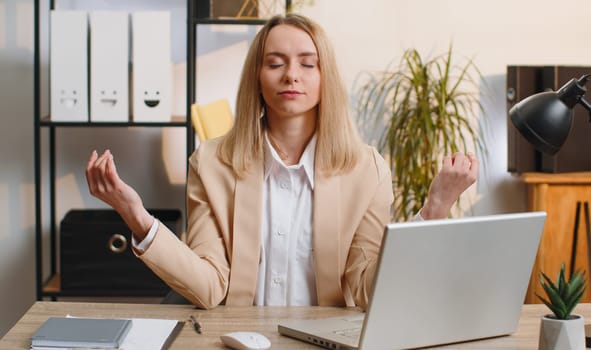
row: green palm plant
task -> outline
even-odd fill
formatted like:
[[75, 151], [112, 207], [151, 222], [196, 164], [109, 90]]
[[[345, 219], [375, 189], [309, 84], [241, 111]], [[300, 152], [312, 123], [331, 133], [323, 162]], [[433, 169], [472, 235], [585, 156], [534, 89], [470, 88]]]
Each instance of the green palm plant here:
[[447, 52], [425, 61], [414, 48], [405, 51], [397, 68], [369, 75], [358, 91], [356, 105], [357, 119], [360, 129], [389, 161], [392, 170], [395, 199], [393, 216], [398, 220], [407, 220], [421, 208], [427, 196], [430, 183], [438, 172], [442, 157], [460, 151], [465, 152], [472, 150], [484, 155], [484, 146], [479, 135], [483, 123], [475, 117], [475, 113], [484, 112], [478, 96], [479, 86], [482, 76], [472, 60], [462, 65], [452, 63], [452, 44]]
[[567, 320], [571, 318], [571, 314], [574, 309], [582, 298], [586, 290], [586, 282], [583, 271], [574, 271], [567, 282], [565, 275], [565, 264], [563, 263], [559, 272], [556, 282], [553, 282], [545, 273], [541, 272], [540, 282], [548, 298], [546, 299], [536, 293], [536, 295], [554, 314], [557, 320]]

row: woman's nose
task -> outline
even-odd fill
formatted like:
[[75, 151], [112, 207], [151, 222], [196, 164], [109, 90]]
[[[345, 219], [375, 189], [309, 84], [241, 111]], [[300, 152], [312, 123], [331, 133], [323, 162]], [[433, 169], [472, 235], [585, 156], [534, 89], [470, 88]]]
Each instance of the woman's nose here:
[[297, 65], [295, 64], [289, 64], [287, 70], [286, 69], [284, 80], [285, 78], [285, 82], [290, 83], [298, 82], [299, 78], [300, 72]]

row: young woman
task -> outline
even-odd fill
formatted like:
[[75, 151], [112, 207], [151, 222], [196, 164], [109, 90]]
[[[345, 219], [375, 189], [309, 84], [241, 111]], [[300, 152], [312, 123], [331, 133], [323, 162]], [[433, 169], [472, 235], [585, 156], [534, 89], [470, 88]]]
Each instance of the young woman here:
[[[134, 251], [150, 268], [174, 289], [200, 308], [211, 308], [223, 302], [229, 305], [355, 305], [365, 308], [374, 276], [379, 247], [385, 224], [390, 221], [390, 208], [393, 200], [391, 174], [386, 163], [376, 150], [361, 141], [349, 116], [346, 90], [339, 75], [334, 54], [326, 35], [318, 25], [304, 17], [291, 14], [270, 19], [253, 40], [244, 65], [237, 100], [235, 125], [226, 136], [202, 143], [190, 158], [187, 191], [188, 242], [182, 242], [160, 222], [149, 215], [137, 193], [118, 177], [112, 154], [107, 150], [100, 157], [94, 150], [87, 164], [86, 175], [91, 194], [112, 206], [122, 217], [133, 233]], [[444, 159], [442, 169], [431, 185], [428, 198], [417, 219], [445, 218], [461, 193], [476, 181], [479, 163], [475, 156], [458, 153]]]

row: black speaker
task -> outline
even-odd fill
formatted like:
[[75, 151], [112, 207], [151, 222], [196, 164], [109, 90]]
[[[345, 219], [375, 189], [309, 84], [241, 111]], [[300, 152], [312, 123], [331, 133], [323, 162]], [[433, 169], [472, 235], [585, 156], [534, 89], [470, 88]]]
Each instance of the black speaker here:
[[581, 106], [577, 105], [574, 110], [574, 118], [572, 128], [565, 143], [559, 152], [553, 156], [547, 155], [535, 150], [513, 125], [508, 115], [508, 111], [518, 102], [535, 93], [551, 90], [555, 91], [571, 79], [580, 77], [585, 74], [591, 73], [591, 67], [573, 66], [507, 66], [507, 119], [508, 141], [508, 171], [517, 173], [537, 171], [537, 172], [556, 173], [587, 171], [591, 171], [591, 157], [587, 157], [584, 151], [591, 147], [591, 125], [588, 112]]

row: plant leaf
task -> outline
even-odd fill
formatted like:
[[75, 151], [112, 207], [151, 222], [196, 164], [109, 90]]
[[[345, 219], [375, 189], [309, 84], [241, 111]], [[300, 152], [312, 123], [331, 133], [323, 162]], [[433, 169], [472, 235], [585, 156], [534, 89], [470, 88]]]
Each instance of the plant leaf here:
[[556, 306], [549, 301], [545, 299], [541, 296], [539, 294], [535, 293], [536, 296], [549, 308], [558, 319], [563, 312], [563, 310], [558, 309]]
[[476, 77], [482, 81], [482, 76], [471, 59], [465, 65], [456, 65], [452, 62], [453, 46], [450, 42], [448, 51], [433, 58], [425, 60], [416, 49], [405, 50], [397, 67], [388, 66], [385, 71], [372, 74], [364, 74], [366, 81], [359, 90], [359, 99], [356, 104], [357, 118], [365, 135], [371, 135], [371, 140], [376, 140], [376, 146], [388, 161], [392, 170], [395, 201], [393, 206], [395, 219], [401, 221], [409, 220], [421, 208], [428, 194], [429, 185], [438, 172], [441, 157], [460, 151], [466, 152], [473, 149], [484, 156], [486, 152], [481, 132], [486, 123], [475, 120], [474, 111], [480, 111], [484, 117], [482, 106], [476, 93], [471, 93], [461, 90], [466, 86], [478, 88]]
[[556, 282], [552, 281], [544, 272], [540, 273], [539, 281], [548, 298], [547, 300], [536, 293], [536, 295], [555, 315], [559, 319], [568, 319], [575, 308], [582, 298], [586, 290], [586, 285], [585, 272], [578, 270], [572, 273], [568, 281], [566, 279], [565, 264], [563, 263], [557, 276]]

